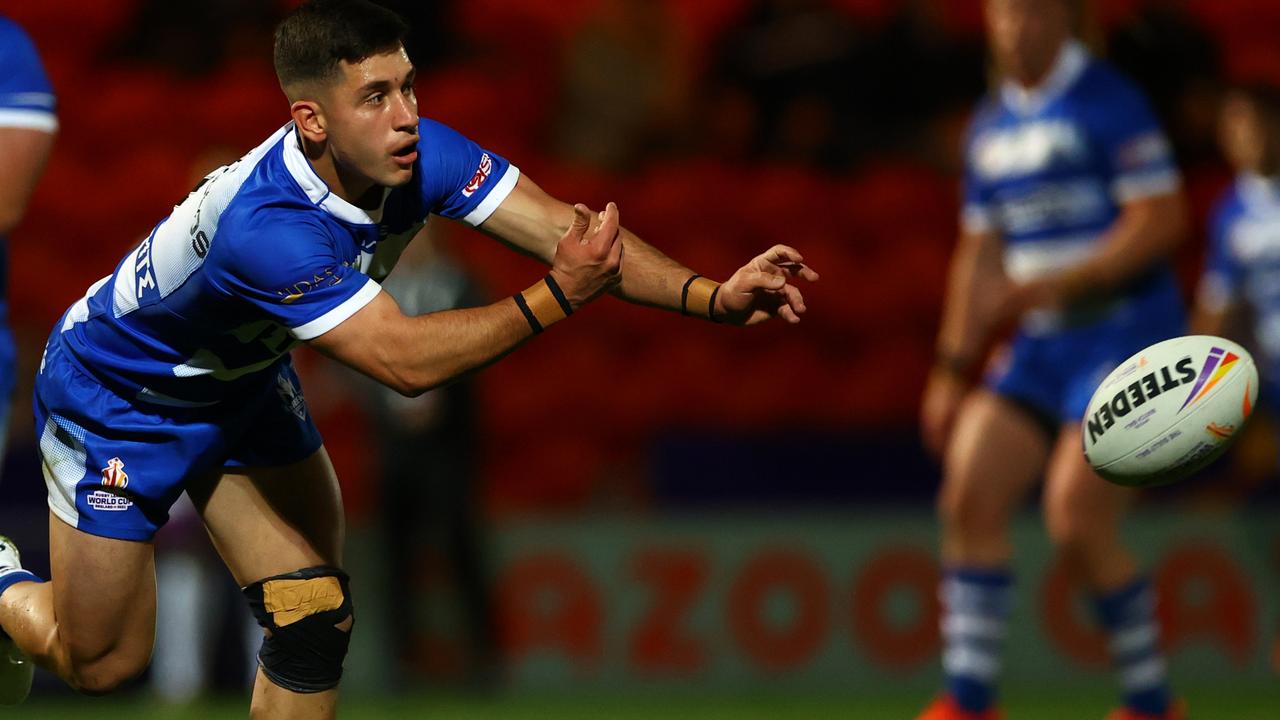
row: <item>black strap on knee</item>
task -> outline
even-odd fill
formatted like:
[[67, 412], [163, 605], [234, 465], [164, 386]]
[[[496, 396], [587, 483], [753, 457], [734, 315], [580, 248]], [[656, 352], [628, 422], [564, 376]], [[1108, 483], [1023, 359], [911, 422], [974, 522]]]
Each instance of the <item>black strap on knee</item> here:
[[339, 568], [316, 566], [260, 580], [242, 589], [256, 620], [267, 631], [258, 656], [265, 675], [277, 686], [299, 693], [316, 693], [336, 687], [341, 677], [354, 617], [348, 575]]

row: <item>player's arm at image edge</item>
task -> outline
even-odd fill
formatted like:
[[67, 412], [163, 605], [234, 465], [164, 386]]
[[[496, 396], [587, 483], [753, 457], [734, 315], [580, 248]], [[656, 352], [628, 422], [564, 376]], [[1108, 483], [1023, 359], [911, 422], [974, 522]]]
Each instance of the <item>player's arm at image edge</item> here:
[[4, 158], [3, 168], [0, 172], [0, 236], [9, 233], [22, 219], [28, 203], [50, 155], [55, 137], [53, 132], [33, 128], [0, 126], [0, 158]]

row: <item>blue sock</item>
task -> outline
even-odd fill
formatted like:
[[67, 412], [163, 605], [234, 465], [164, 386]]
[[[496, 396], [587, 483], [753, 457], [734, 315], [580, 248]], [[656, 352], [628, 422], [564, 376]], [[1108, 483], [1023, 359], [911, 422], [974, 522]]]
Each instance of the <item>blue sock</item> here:
[[1121, 682], [1126, 706], [1137, 712], [1159, 716], [1167, 712], [1171, 701], [1165, 660], [1159, 648], [1159, 630], [1155, 612], [1154, 592], [1148, 579], [1141, 578], [1113, 592], [1095, 597], [1095, 609], [1098, 619], [1108, 635], [1110, 653]]
[[968, 712], [985, 712], [995, 703], [995, 687], [1001, 664], [1001, 650], [1011, 609], [1012, 574], [1007, 568], [987, 569], [952, 568], [946, 571], [942, 583], [943, 614], [942, 633], [944, 642], [943, 665], [948, 693], [959, 706]]

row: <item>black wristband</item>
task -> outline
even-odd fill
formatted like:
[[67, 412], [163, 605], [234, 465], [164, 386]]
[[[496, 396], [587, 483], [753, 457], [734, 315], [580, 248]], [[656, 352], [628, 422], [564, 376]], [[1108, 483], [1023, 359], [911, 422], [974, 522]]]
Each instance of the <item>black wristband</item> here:
[[544, 329], [542, 325], [529, 307], [522, 293], [516, 293], [513, 298], [535, 334], [541, 333]]
[[703, 277], [699, 274], [694, 274], [687, 279], [682, 288], [681, 295], [681, 314], [688, 316], [688, 311], [687, 304], [689, 288], [696, 279]]
[[711, 322], [715, 323], [719, 322], [714, 315], [715, 303], [720, 287], [718, 284], [711, 294], [707, 312], [708, 318]]
[[549, 273], [544, 279], [545, 282], [566, 316], [573, 315], [573, 308], [567, 299], [559, 285]]

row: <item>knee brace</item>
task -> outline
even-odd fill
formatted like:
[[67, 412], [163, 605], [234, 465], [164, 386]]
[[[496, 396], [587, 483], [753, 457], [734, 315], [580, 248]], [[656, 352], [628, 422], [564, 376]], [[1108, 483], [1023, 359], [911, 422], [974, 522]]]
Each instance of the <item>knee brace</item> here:
[[280, 687], [299, 693], [316, 693], [336, 687], [341, 677], [344, 659], [347, 654], [354, 617], [348, 575], [337, 568], [317, 566], [260, 580], [243, 589], [256, 620], [267, 631], [258, 655], [260, 664], [267, 678]]

